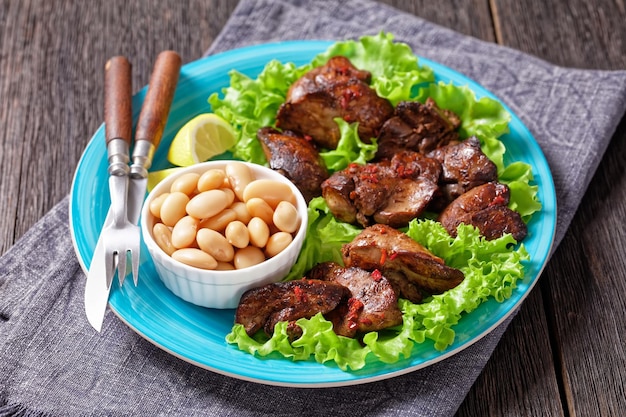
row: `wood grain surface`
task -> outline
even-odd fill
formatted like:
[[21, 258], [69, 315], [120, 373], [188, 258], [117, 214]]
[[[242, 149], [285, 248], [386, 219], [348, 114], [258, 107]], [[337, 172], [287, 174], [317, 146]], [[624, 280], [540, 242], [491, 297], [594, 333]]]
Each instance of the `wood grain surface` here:
[[[219, 33], [237, 3], [229, 0], [178, 0], [82, 2], [67, 0], [0, 0], [0, 254], [4, 253], [47, 211], [69, 193], [76, 165], [90, 138], [103, 121], [103, 68], [108, 57], [122, 54], [132, 59], [134, 92], [148, 82], [152, 64], [160, 50], [175, 49], [186, 63], [199, 58]], [[626, 331], [626, 230], [623, 220], [626, 216], [626, 120], [622, 121], [569, 229], [535, 289], [527, 299], [456, 415], [460, 416], [623, 416], [626, 411], [626, 358], [624, 338]], [[526, 0], [459, 0], [439, 1], [384, 0], [388, 4], [456, 31], [527, 52], [559, 65], [595, 69], [626, 69], [626, 11], [624, 0]]]

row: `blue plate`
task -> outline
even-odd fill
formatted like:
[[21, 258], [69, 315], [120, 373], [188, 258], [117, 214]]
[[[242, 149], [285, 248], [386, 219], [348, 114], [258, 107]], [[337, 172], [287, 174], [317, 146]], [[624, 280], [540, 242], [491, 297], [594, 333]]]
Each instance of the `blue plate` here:
[[[435, 350], [432, 344], [425, 343], [414, 347], [412, 356], [392, 365], [370, 360], [365, 368], [355, 372], [346, 372], [333, 365], [319, 364], [312, 360], [295, 362], [282, 358], [260, 358], [241, 351], [225, 342], [225, 335], [232, 329], [234, 310], [215, 310], [198, 307], [176, 297], [159, 281], [146, 247], [142, 247], [140, 276], [137, 288], [128, 282], [121, 288], [114, 283], [110, 296], [110, 309], [133, 330], [157, 346], [186, 361], [218, 373], [241, 379], [273, 385], [304, 387], [322, 387], [350, 385], [388, 378], [423, 368], [461, 351], [490, 332], [510, 315], [526, 297], [536, 282], [549, 256], [556, 225], [556, 200], [553, 182], [547, 161], [532, 135], [519, 119], [507, 108], [512, 117], [509, 133], [501, 138], [507, 148], [507, 162], [518, 160], [531, 165], [539, 189], [538, 197], [544, 207], [529, 222], [529, 235], [524, 243], [531, 257], [526, 275], [510, 298], [502, 303], [490, 300], [471, 313], [465, 315], [455, 328], [456, 341], [444, 352]], [[254, 78], [272, 58], [301, 65], [311, 61], [317, 53], [324, 52], [331, 43], [326, 41], [290, 41], [242, 48], [206, 58], [183, 66], [168, 121], [161, 144], [154, 157], [153, 170], [169, 167], [166, 157], [170, 142], [181, 127], [194, 116], [211, 110], [207, 100], [210, 95], [229, 85], [228, 71], [235, 69]], [[70, 219], [73, 242], [81, 266], [87, 272], [109, 205], [104, 126], [100, 126], [89, 143], [78, 165], [71, 190]], [[497, 100], [495, 96], [472, 80], [438, 63], [420, 58], [420, 64], [430, 66], [435, 72], [436, 80], [469, 86], [478, 98], [487, 96]], [[134, 118], [136, 122], [146, 91], [146, 87], [133, 97]]]

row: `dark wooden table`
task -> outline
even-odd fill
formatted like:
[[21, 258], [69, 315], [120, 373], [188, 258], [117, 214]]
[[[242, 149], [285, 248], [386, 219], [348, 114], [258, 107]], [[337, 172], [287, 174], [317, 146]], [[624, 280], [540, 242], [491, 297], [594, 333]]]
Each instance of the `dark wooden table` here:
[[[175, 49], [187, 63], [200, 57], [221, 30], [237, 1], [219, 0], [187, 0], [79, 2], [55, 0], [0, 1], [0, 255], [10, 248], [30, 227], [69, 192], [74, 169], [90, 137], [102, 122], [103, 69], [106, 58], [120, 53], [132, 58], [134, 89], [147, 84], [154, 57], [163, 49]], [[626, 414], [626, 360], [624, 337], [626, 330], [626, 231], [623, 224], [626, 216], [626, 121], [621, 122], [564, 240], [458, 412], [458, 416], [621, 416]], [[426, 0], [386, 0], [390, 5], [466, 34], [528, 52], [558, 65], [598, 69], [626, 69], [626, 7], [623, 0], [452, 0], [445, 2]]]

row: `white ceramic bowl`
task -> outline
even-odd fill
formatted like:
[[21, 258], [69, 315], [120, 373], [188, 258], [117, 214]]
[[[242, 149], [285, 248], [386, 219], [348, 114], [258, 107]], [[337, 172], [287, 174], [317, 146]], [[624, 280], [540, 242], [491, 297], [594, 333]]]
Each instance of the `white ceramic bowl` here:
[[259, 264], [239, 270], [217, 271], [200, 269], [182, 263], [169, 256], [157, 245], [151, 233], [156, 219], [150, 212], [149, 207], [151, 201], [160, 194], [169, 191], [171, 184], [180, 176], [190, 172], [201, 173], [213, 168], [224, 168], [229, 161], [210, 161], [182, 169], [164, 179], [151, 191], [143, 206], [141, 224], [142, 236], [155, 265], [158, 275], [168, 289], [184, 300], [203, 307], [223, 309], [236, 308], [242, 294], [249, 289], [282, 280], [287, 274], [296, 261], [305, 237], [308, 220], [307, 205], [302, 195], [292, 182], [280, 174], [264, 166], [247, 163], [256, 179], [271, 179], [288, 184], [296, 197], [296, 206], [300, 221], [300, 225], [290, 245], [277, 255]]

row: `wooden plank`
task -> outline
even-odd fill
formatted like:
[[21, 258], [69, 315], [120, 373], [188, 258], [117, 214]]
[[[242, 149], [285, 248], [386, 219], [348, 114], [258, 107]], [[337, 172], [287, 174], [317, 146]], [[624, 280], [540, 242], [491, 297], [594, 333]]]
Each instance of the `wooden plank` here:
[[570, 67], [594, 69], [626, 69], [626, 32], [624, 25], [626, 14], [624, 0], [600, 0], [594, 1], [580, 0], [558, 1], [531, 0], [527, 1], [505, 0], [490, 0], [492, 11], [497, 17], [496, 31], [499, 35], [501, 43], [538, 56], [552, 63]]
[[450, 0], [443, 3], [437, 1], [419, 0], [381, 0], [380, 3], [385, 3], [407, 13], [415, 15], [429, 21], [452, 29], [458, 32], [478, 38], [486, 41], [495, 42], [494, 26], [490, 12], [490, 8], [487, 0]]
[[524, 302], [521, 309], [511, 323], [486, 366], [457, 412], [457, 417], [494, 416], [565, 416], [561, 401], [548, 330], [548, 326], [543, 305], [543, 299], [540, 289], [536, 287]]
[[[557, 369], [562, 381], [561, 392], [569, 416], [623, 416], [626, 397], [624, 387], [626, 356], [624, 349], [623, 335], [626, 328], [622, 321], [626, 290], [623, 278], [626, 274], [624, 221], [626, 193], [623, 170], [626, 162], [626, 120], [623, 120], [608, 149], [574, 219], [571, 227], [540, 282], [549, 319], [549, 328], [556, 346]], [[497, 32], [504, 43], [536, 55], [556, 64], [584, 68], [607, 69], [626, 69], [626, 32], [623, 27], [626, 15], [623, 1], [594, 1], [544, 2], [539, 0], [520, 3], [513, 0], [495, 0], [493, 9], [497, 12], [499, 27]]]
[[626, 230], [624, 226], [626, 194], [623, 171], [626, 164], [626, 118], [621, 124], [602, 161], [601, 166], [591, 183], [569, 232], [565, 238], [549, 270], [549, 278], [543, 284], [548, 294], [552, 319], [551, 328], [559, 342], [559, 356], [564, 384], [563, 389], [572, 416], [622, 416], [626, 407], [626, 391], [623, 384], [626, 379], [626, 353], [624, 339], [626, 328], [623, 319], [626, 308], [626, 259]]

